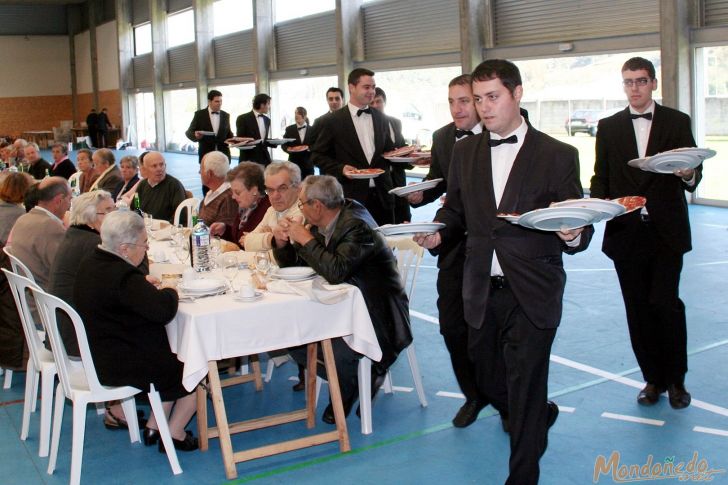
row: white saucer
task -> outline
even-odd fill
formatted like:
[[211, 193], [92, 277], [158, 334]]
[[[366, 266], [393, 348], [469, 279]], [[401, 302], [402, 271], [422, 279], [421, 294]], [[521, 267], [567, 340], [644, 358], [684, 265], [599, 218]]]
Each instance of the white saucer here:
[[233, 298], [234, 300], [240, 302], [253, 302], [259, 300], [263, 297], [263, 293], [258, 291], [256, 291], [253, 297], [247, 297], [239, 296], [237, 293]]

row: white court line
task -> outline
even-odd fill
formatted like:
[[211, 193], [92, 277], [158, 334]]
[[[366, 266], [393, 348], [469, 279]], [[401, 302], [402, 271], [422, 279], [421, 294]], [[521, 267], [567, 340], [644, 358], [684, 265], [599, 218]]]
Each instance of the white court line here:
[[566, 406], [558, 405], [560, 412], [573, 413], [575, 412], [575, 408]]
[[724, 229], [728, 228], [728, 226], [724, 225], [715, 224], [703, 223], [699, 223], [699, 225], [702, 225], [708, 227], [714, 227]]
[[728, 261], [717, 261], [715, 262], [697, 263], [694, 265], [692, 266], [706, 266], [719, 265], [723, 265], [728, 264]]
[[728, 430], [724, 430], [720, 429], [710, 428], [699, 426], [695, 426], [692, 431], [715, 435], [728, 437]]
[[444, 397], [461, 399], [465, 399], [465, 396], [461, 393], [450, 392], [444, 391], [438, 391], [436, 394], [437, 396]]
[[[613, 373], [580, 363], [552, 354], [550, 360], [556, 363], [598, 376], [638, 389], [642, 389], [645, 384], [640, 381], [618, 375]], [[693, 398], [691, 402], [691, 406], [695, 407], [727, 417], [728, 417], [728, 409]]]
[[417, 318], [433, 324], [439, 325], [439, 319], [420, 312], [415, 311], [410, 309], [410, 315]]
[[603, 412], [601, 417], [612, 419], [651, 425], [658, 426], [663, 426], [666, 421], [644, 418], [626, 415]]
[[401, 392], [412, 392], [413, 390], [413, 388], [412, 387], [392, 386], [392, 390], [394, 391]]

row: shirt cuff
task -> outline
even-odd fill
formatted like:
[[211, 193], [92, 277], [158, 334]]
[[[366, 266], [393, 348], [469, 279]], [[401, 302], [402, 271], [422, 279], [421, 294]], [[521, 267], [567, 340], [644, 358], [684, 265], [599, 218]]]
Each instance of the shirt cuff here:
[[580, 233], [577, 237], [570, 241], [564, 241], [567, 246], [570, 247], [578, 247], [580, 243], [581, 238], [581, 234]]

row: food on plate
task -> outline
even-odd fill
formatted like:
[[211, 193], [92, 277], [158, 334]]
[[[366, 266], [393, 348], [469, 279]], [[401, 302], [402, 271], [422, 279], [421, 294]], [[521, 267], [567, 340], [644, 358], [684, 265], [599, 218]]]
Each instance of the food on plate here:
[[362, 175], [380, 174], [384, 173], [384, 170], [376, 168], [371, 168], [367, 169], [359, 169], [351, 170], [347, 173], [351, 174]]
[[309, 146], [307, 145], [300, 145], [296, 146], [290, 147], [287, 148], [288, 152], [300, 152], [309, 150]]
[[404, 146], [388, 152], [384, 153], [383, 157], [387, 158], [388, 157], [404, 157], [409, 155], [416, 151], [418, 147], [416, 146]]
[[240, 249], [238, 245], [232, 242], [225, 240], [221, 240], [220, 243], [220, 248], [222, 253], [234, 251], [239, 251]]
[[226, 140], [224, 141], [229, 145], [236, 145], [247, 144], [255, 140], [253, 139], [255, 138], [247, 137], [239, 137], [235, 136], [237, 137], [233, 137]]
[[641, 196], [627, 196], [615, 199], [614, 201], [624, 206], [627, 212], [631, 212], [635, 210], [639, 209], [645, 206], [646, 202], [646, 198]]

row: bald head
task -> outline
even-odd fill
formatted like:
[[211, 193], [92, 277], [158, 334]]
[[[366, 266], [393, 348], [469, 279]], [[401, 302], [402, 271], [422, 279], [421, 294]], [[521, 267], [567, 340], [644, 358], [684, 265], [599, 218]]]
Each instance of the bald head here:
[[43, 179], [38, 185], [39, 195], [38, 205], [52, 213], [61, 220], [70, 207], [72, 197], [70, 187], [68, 181], [62, 177], [55, 176]]
[[143, 164], [149, 183], [155, 185], [162, 181], [166, 176], [166, 163], [161, 152], [151, 151], [143, 158]]

